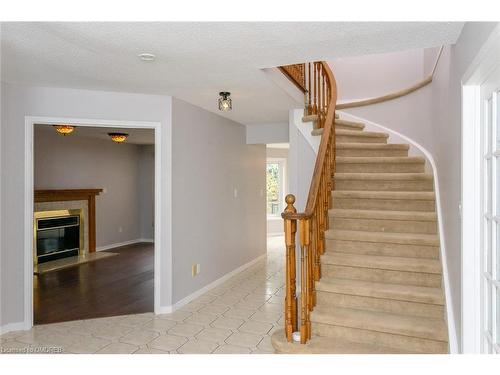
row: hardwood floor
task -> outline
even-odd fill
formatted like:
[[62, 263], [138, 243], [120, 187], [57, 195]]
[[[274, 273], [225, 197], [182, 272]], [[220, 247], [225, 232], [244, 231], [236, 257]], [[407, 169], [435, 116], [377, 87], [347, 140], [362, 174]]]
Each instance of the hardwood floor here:
[[34, 324], [42, 324], [119, 315], [153, 312], [154, 266], [154, 245], [150, 243], [140, 243], [107, 250], [120, 255], [81, 265], [36, 276], [34, 276]]

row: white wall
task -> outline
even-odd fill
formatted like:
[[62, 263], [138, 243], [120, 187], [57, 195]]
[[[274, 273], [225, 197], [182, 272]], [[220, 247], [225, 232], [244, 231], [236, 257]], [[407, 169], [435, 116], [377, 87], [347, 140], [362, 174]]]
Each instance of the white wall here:
[[[432, 68], [426, 62], [430, 61], [434, 62], [436, 50], [427, 54], [424, 49], [393, 53], [372, 55], [341, 59], [332, 61], [333, 71], [336, 78], [340, 101], [344, 100], [369, 98], [383, 95], [409, 87], [427, 76]], [[429, 149], [429, 143], [433, 138], [433, 130], [431, 118], [431, 88], [427, 86], [409, 95], [383, 103], [362, 107], [343, 110], [356, 116], [370, 120], [397, 131]]]
[[281, 143], [287, 143], [289, 140], [289, 132], [287, 123], [272, 123], [268, 124], [262, 124], [246, 125], [246, 144], [258, 144]]
[[298, 212], [303, 212], [306, 205], [315, 164], [316, 160], [316, 152], [297, 126], [301, 126], [302, 110], [300, 109], [289, 111], [289, 133], [290, 135], [288, 165], [289, 177], [289, 187], [290, 193], [296, 197], [296, 201], [294, 205]]
[[[172, 108], [173, 173], [172, 178], [173, 190], [173, 278], [174, 302], [178, 302], [210, 283], [258, 257], [266, 252], [265, 166], [266, 151], [264, 145], [246, 145], [245, 126], [174, 98]], [[201, 264], [201, 273], [193, 278], [191, 274], [192, 264]], [[233, 196], [236, 188], [237, 196]]]
[[445, 50], [441, 61], [437, 68], [435, 80], [432, 84], [431, 101], [432, 121], [434, 146], [432, 151], [440, 174], [442, 205], [444, 220], [445, 236], [447, 244], [448, 256], [447, 260], [453, 296], [453, 305], [456, 312], [456, 321], [458, 337], [458, 342], [461, 343], [461, 282], [461, 237], [459, 204], [461, 197], [461, 118], [462, 111], [461, 94], [461, 81], [464, 74], [483, 44], [498, 23], [472, 23], [465, 24], [459, 39], [455, 45]]
[[2, 181], [1, 201], [2, 206], [1, 219], [2, 232], [10, 235], [1, 237], [2, 265], [2, 315], [0, 324], [17, 323], [23, 320], [24, 314], [23, 256], [24, 252], [23, 222], [25, 181], [24, 177], [25, 133], [25, 116], [51, 116], [73, 118], [88, 118], [131, 121], [150, 121], [161, 122], [161, 136], [162, 152], [161, 159], [163, 179], [160, 184], [163, 194], [160, 213], [164, 227], [161, 237], [160, 261], [162, 278], [161, 285], [160, 306], [171, 306], [171, 248], [170, 243], [171, 231], [171, 177], [171, 144], [171, 97], [166, 96], [55, 88], [31, 87], [2, 83], [2, 157], [1, 161]]
[[[55, 132], [50, 126], [39, 125], [35, 127], [34, 140], [34, 189], [60, 189], [101, 188], [105, 190], [96, 199], [96, 248], [104, 247], [144, 238], [153, 239], [150, 228], [152, 223], [152, 200], [154, 184], [154, 157], [144, 158], [143, 146], [125, 143], [117, 144], [108, 140], [72, 135], [63, 137]], [[142, 233], [146, 225], [145, 221], [148, 222], [149, 233]]]
[[329, 61], [328, 62], [334, 72], [337, 83], [338, 91], [338, 100], [340, 101], [360, 99], [374, 97], [382, 95], [405, 88], [421, 80], [424, 74], [424, 50], [418, 49], [391, 53], [339, 58]]

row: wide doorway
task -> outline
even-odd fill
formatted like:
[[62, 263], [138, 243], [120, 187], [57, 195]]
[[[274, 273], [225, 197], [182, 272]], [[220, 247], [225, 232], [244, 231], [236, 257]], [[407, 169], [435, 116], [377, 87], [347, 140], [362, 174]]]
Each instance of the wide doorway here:
[[155, 312], [155, 254], [156, 168], [155, 129], [112, 126], [94, 126], [68, 123], [64, 125], [34, 122], [33, 126], [32, 281], [32, 320], [34, 325], [150, 312]]

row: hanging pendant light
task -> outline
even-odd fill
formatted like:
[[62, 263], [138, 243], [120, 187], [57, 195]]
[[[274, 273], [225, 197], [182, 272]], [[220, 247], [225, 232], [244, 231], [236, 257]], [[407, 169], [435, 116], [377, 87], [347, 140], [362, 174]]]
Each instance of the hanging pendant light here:
[[58, 133], [64, 136], [71, 134], [75, 129], [75, 127], [74, 126], [65, 124], [66, 125], [53, 125], [53, 126]]
[[220, 111], [227, 112], [231, 110], [232, 110], [232, 101], [230, 97], [230, 92], [220, 92], [219, 94], [220, 96], [218, 100], [218, 106]]
[[129, 135], [127, 133], [123, 133], [116, 132], [112, 133], [108, 133], [108, 134], [114, 142], [119, 143], [123, 143], [127, 139]]

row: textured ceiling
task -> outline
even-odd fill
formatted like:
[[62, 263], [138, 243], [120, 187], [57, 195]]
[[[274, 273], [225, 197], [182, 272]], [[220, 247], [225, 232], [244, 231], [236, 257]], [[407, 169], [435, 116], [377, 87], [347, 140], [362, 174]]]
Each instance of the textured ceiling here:
[[[338, 22], [330, 23], [176, 23], [172, 22], [150, 23], [2, 23], [2, 81], [49, 86], [164, 94], [172, 95], [213, 112], [217, 112], [216, 102], [218, 91], [231, 91], [233, 99], [233, 111], [223, 116], [245, 124], [281, 122], [287, 120], [289, 108], [296, 107], [296, 103], [260, 69], [299, 62], [437, 46], [455, 43], [463, 27], [462, 23], [437, 22], [409, 23]], [[155, 62], [142, 62], [136, 55], [144, 52], [153, 53], [158, 57]]]

